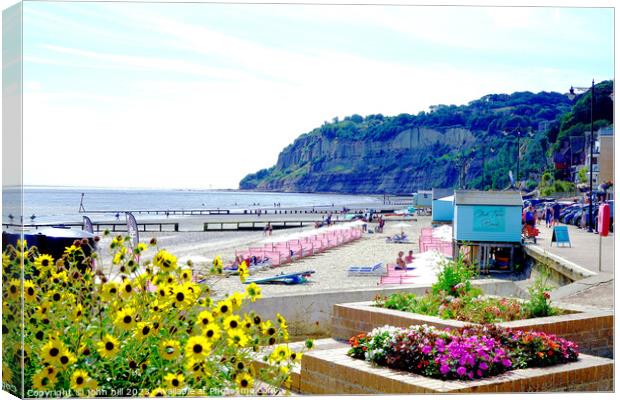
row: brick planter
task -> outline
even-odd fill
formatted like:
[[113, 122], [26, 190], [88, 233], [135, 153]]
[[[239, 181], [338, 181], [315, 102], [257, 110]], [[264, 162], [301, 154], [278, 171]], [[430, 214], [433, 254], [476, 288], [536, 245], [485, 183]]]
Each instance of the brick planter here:
[[613, 361], [605, 358], [583, 355], [576, 362], [543, 368], [520, 369], [507, 372], [498, 376], [474, 381], [443, 381], [383, 367], [376, 367], [365, 361], [354, 359], [346, 355], [347, 349], [339, 348], [329, 350], [313, 351], [303, 356], [301, 370], [301, 394], [372, 394], [423, 393], [514, 392], [571, 391], [613, 391]]
[[[555, 303], [556, 307], [573, 312], [569, 314], [500, 323], [495, 325], [526, 331], [534, 330], [557, 335], [575, 342], [579, 345], [580, 353], [613, 358], [613, 311], [600, 310], [581, 306]], [[459, 328], [469, 324], [464, 322], [455, 320], [444, 320], [438, 317], [429, 316], [407, 312], [374, 307], [372, 302], [338, 304], [333, 306], [331, 332], [334, 339], [347, 340], [352, 336], [364, 332], [368, 332], [377, 327], [388, 325], [399, 327], [407, 327], [413, 325], [425, 324], [435, 326], [439, 328]]]

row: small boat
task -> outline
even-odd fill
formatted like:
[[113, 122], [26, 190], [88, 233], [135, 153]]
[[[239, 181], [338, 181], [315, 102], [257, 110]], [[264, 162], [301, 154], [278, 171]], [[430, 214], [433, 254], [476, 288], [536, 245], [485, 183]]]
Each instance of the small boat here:
[[249, 279], [244, 282], [246, 284], [254, 283], [259, 284], [299, 284], [308, 282], [307, 278], [312, 275], [316, 271], [302, 271], [304, 272], [299, 272], [287, 274], [281, 273], [281, 274], [270, 277], [253, 279]]

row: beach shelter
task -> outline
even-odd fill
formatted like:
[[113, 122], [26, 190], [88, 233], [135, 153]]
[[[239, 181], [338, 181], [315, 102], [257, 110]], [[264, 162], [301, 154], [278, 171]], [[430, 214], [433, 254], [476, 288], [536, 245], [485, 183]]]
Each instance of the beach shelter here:
[[462, 247], [470, 257], [470, 261], [486, 271], [497, 266], [511, 270], [514, 266], [515, 249], [521, 246], [521, 216], [523, 201], [520, 193], [516, 191], [491, 191], [457, 190], [454, 196], [453, 242], [455, 253], [460, 252]]
[[454, 189], [450, 188], [434, 188], [432, 192], [433, 199], [432, 200], [432, 221], [440, 223], [450, 223], [453, 221], [454, 209]]

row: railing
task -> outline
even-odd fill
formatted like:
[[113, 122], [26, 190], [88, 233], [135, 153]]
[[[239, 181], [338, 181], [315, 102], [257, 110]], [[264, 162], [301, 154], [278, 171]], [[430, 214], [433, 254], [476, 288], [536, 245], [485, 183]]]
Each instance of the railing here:
[[[160, 223], [158, 222], [153, 222], [151, 223], [137, 223], [138, 230], [144, 232], [163, 232], [170, 231], [179, 232], [179, 223], [167, 222]], [[35, 228], [35, 229], [49, 227], [65, 228], [70, 227], [82, 228], [84, 224], [78, 223], [64, 223], [60, 224], [26, 224], [22, 225], [10, 224], [3, 224], [3, 227], [8, 228], [12, 227]], [[127, 223], [93, 223], [93, 231], [100, 232], [108, 229], [112, 232], [127, 232]], [[164, 227], [171, 227], [172, 229], [164, 230]]]

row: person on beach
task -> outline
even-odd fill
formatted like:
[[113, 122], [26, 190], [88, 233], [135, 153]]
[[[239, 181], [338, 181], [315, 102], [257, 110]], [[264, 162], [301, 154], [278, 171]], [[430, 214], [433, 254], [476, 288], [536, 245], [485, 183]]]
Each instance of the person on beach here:
[[404, 259], [403, 258], [404, 252], [402, 251], [400, 251], [396, 260], [396, 265], [395, 269], [398, 270], [405, 270], [406, 268], [406, 263]]
[[549, 228], [551, 227], [552, 223], [553, 209], [551, 206], [547, 205], [545, 208], [545, 215], [546, 227]]
[[406, 264], [411, 264], [413, 262], [414, 258], [413, 254], [413, 250], [410, 250], [408, 254], [405, 258], [404, 261], [405, 259]]
[[267, 227], [267, 232], [268, 236], [271, 236], [272, 234], [272, 229], [273, 229], [270, 223], [271, 222], [268, 222]]

